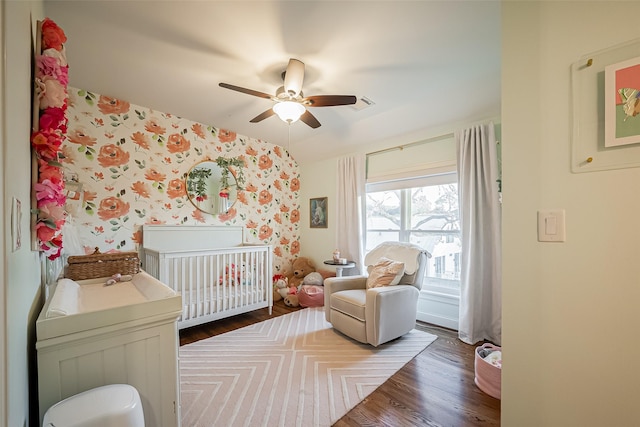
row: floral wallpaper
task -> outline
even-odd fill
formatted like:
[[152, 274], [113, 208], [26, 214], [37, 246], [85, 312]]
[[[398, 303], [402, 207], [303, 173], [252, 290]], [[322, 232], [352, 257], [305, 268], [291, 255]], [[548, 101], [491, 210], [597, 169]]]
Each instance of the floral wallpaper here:
[[[67, 211], [71, 216], [81, 244], [88, 254], [97, 246], [103, 253], [112, 250], [137, 250], [142, 241], [141, 225], [146, 224], [182, 224], [237, 225], [245, 227], [245, 243], [272, 244], [274, 251], [274, 271], [279, 271], [299, 254], [300, 213], [299, 194], [300, 186], [298, 165], [282, 147], [259, 140], [239, 135], [229, 130], [220, 129], [95, 93], [70, 87], [69, 92], [67, 140], [63, 143], [61, 159], [67, 180], [76, 178], [82, 189], [82, 197], [67, 198]], [[243, 190], [238, 192], [237, 201], [225, 214], [211, 215], [196, 209], [187, 197], [185, 178], [190, 169], [201, 161], [220, 157], [241, 159], [245, 164]]]

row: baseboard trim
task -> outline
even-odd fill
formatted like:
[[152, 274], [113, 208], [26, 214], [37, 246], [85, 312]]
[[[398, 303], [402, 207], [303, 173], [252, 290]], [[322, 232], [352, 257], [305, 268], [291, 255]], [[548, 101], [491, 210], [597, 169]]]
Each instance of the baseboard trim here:
[[417, 316], [417, 320], [434, 325], [436, 325], [457, 331], [459, 323], [457, 319], [455, 320], [448, 318], [434, 315], [422, 312], [418, 312]]
[[444, 327], [455, 330], [458, 330], [459, 323], [458, 319], [459, 313], [459, 297], [454, 295], [450, 295], [442, 293], [422, 290], [418, 302], [418, 306], [417, 319], [424, 322]]

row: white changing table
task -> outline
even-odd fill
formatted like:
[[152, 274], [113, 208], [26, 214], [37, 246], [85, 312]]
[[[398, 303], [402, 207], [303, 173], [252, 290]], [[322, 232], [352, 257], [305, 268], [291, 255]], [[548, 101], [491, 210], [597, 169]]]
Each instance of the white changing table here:
[[[52, 405], [70, 396], [99, 386], [118, 383], [129, 384], [137, 389], [141, 398], [147, 426], [180, 427], [177, 319], [182, 311], [181, 296], [145, 272], [134, 275], [134, 280], [104, 287], [107, 278], [103, 278], [64, 282], [64, 287], [59, 281], [47, 300], [36, 322], [39, 406], [41, 425], [45, 413]], [[61, 291], [52, 307], [56, 291], [67, 289], [64, 299]]]

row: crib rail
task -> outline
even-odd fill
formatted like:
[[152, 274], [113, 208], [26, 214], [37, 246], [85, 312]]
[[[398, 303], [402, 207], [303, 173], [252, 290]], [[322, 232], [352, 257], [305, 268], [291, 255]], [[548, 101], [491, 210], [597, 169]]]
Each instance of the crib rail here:
[[272, 299], [272, 266], [270, 246], [240, 246], [231, 248], [179, 251], [161, 251], [144, 248], [143, 253], [143, 269], [181, 294], [183, 303], [183, 312], [177, 327], [183, 328], [261, 308], [268, 307], [271, 315]]

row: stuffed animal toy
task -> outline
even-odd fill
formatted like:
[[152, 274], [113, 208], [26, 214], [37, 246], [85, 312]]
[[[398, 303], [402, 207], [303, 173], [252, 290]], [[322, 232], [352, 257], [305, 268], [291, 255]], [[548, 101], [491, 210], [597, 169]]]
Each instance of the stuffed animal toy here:
[[112, 285], [118, 282], [131, 281], [133, 277], [132, 275], [123, 275], [119, 273], [112, 275], [110, 279], [107, 280], [105, 284], [108, 286]]
[[310, 285], [323, 286], [324, 279], [323, 279], [322, 275], [318, 272], [312, 272], [305, 276], [302, 282], [302, 285]]
[[278, 274], [273, 276], [274, 287], [273, 298], [273, 302], [278, 301], [284, 298], [288, 293], [288, 278], [282, 275]]
[[312, 260], [306, 257], [298, 257], [293, 261], [292, 270], [293, 272], [291, 276], [289, 276], [289, 282], [288, 286], [298, 288], [302, 283], [305, 277], [309, 274], [316, 271], [315, 266]]
[[289, 307], [296, 307], [300, 306], [298, 296], [297, 294], [289, 294], [291, 295], [287, 295], [284, 299], [284, 304]]
[[[224, 275], [220, 275], [219, 280], [219, 284], [223, 286], [227, 285], [232, 286], [236, 284], [246, 284], [246, 275], [244, 263], [238, 267], [232, 263], [224, 267], [225, 271]], [[241, 278], [243, 278], [242, 283], [240, 283]]]

